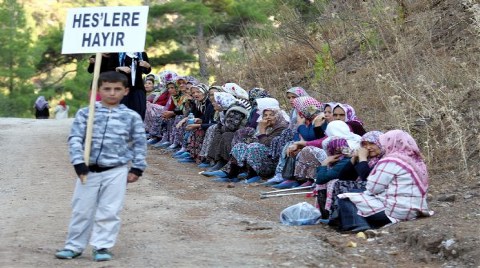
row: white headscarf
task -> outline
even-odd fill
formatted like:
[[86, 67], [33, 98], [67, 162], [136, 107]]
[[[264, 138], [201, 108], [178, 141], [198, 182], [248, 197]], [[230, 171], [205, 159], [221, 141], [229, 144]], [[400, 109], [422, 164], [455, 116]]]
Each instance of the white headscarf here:
[[321, 146], [326, 148], [326, 144], [330, 141], [332, 137], [338, 137], [346, 139], [349, 146], [352, 150], [356, 150], [356, 149], [360, 148], [361, 138], [362, 137], [358, 135], [351, 132], [350, 127], [344, 122], [339, 120], [335, 120], [329, 123], [328, 124], [325, 133], [328, 138], [323, 141]]
[[259, 115], [257, 122], [260, 122], [262, 119], [264, 110], [278, 110], [281, 114], [285, 120], [285, 121], [290, 122], [290, 118], [286, 112], [280, 108], [279, 102], [276, 99], [272, 98], [258, 98], [260, 99], [256, 99], [257, 105], [257, 112]]
[[226, 92], [231, 94], [237, 98], [248, 100], [249, 98], [248, 92], [235, 83], [227, 83], [221, 87]]

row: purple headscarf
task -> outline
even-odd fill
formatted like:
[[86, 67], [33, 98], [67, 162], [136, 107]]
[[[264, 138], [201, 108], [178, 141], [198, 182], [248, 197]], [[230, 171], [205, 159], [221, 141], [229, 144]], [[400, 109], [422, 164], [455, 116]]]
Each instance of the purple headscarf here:
[[48, 107], [48, 100], [47, 102], [44, 96], [39, 96], [36, 101], [35, 104], [35, 108], [39, 110], [42, 110]]

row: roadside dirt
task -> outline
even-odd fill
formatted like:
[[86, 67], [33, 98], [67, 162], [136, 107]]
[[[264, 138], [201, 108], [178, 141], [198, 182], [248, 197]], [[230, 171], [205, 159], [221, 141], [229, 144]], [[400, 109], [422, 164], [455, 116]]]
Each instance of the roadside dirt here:
[[[42, 120], [2, 118], [0, 122], [0, 151], [2, 155], [0, 163], [0, 267], [480, 267], [480, 224], [480, 179], [459, 182], [441, 178], [432, 180], [430, 208], [437, 213], [432, 217], [400, 224], [379, 230], [375, 238], [368, 239], [358, 238], [353, 234], [341, 234], [323, 225], [292, 227], [279, 224], [279, 213], [286, 207], [304, 201], [313, 203], [313, 199], [300, 196], [265, 199], [259, 199], [259, 192], [270, 189], [260, 186], [215, 183], [197, 173], [201, 170], [193, 164], [179, 164], [164, 151], [149, 149], [148, 168], [141, 180], [129, 186], [122, 218], [123, 224], [114, 252], [114, 260], [107, 263], [93, 263], [89, 247], [80, 258], [64, 261], [55, 259], [53, 255], [56, 249], [62, 248], [70, 215], [70, 202], [74, 185], [74, 171], [69, 163], [66, 142], [71, 120]], [[357, 247], [347, 246], [354, 241]]]

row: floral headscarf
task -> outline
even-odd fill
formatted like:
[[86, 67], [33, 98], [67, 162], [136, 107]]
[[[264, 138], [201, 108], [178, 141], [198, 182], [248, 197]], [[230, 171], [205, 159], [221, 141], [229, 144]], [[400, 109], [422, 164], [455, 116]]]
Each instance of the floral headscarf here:
[[415, 183], [423, 195], [426, 194], [428, 187], [428, 175], [427, 168], [417, 144], [413, 138], [406, 132], [402, 130], [391, 130], [380, 136], [379, 141], [382, 146], [385, 150], [385, 156], [377, 163], [389, 162], [393, 162], [401, 166], [411, 174]]
[[337, 105], [333, 107], [332, 111], [333, 113], [333, 109], [339, 107], [343, 109], [345, 113], [345, 122], [349, 122], [354, 121], [359, 123], [363, 125], [363, 122], [358, 118], [357, 117], [355, 111], [353, 107], [347, 104], [337, 103]]
[[222, 86], [223, 90], [224, 91], [231, 94], [237, 98], [248, 100], [249, 98], [247, 91], [246, 91], [237, 84], [235, 83], [226, 83], [226, 84]]
[[[325, 133], [327, 137], [335, 137], [344, 138], [346, 139], [349, 146], [352, 150], [357, 150], [360, 146], [361, 137], [359, 135], [352, 133], [349, 127], [345, 122], [338, 120], [334, 120], [328, 124]], [[329, 142], [329, 139], [325, 139], [324, 142]], [[324, 146], [322, 141], [322, 146], [326, 147], [327, 144]]]
[[288, 93], [290, 93], [296, 95], [297, 97], [308, 96], [309, 96], [309, 95], [304, 88], [300, 87], [293, 87], [289, 89], [285, 92]]
[[312, 120], [319, 114], [323, 111], [323, 104], [315, 99], [311, 97], [307, 96], [301, 96], [303, 97], [298, 97], [294, 99], [293, 104], [294, 107], [299, 114], [301, 116], [310, 121]]
[[254, 101], [259, 98], [263, 98], [272, 97], [265, 89], [261, 88], [252, 88], [248, 93], [249, 97], [248, 99], [251, 104], [254, 105]]
[[228, 93], [224, 92], [214, 92], [214, 97], [215, 101], [221, 108], [221, 109], [225, 111], [226, 110], [232, 105], [236, 103], [237, 103], [237, 99], [232, 95]]
[[192, 83], [190, 84], [194, 85], [199, 83], [197, 79], [195, 77], [191, 76], [186, 76], [185, 78], [187, 82], [188, 83]]
[[327, 145], [327, 152], [329, 156], [337, 154], [343, 150], [345, 148], [349, 148], [349, 146], [347, 140], [344, 138], [336, 137], [332, 137], [334, 138], [330, 139]]
[[204, 84], [195, 84], [197, 85], [193, 85], [192, 88], [197, 88], [197, 89], [204, 94], [204, 98], [201, 100], [196, 100], [194, 101], [197, 108], [197, 110], [201, 111], [203, 114], [205, 111], [206, 105], [208, 97], [208, 86]]
[[385, 152], [382, 146], [379, 141], [379, 137], [383, 134], [383, 132], [377, 131], [369, 131], [362, 136], [361, 141], [361, 146], [363, 147], [366, 141], [367, 142], [372, 143], [376, 145], [380, 148], [381, 154], [375, 157], [369, 158], [368, 159], [368, 164], [370, 168], [374, 167], [376, 164], [384, 154]]

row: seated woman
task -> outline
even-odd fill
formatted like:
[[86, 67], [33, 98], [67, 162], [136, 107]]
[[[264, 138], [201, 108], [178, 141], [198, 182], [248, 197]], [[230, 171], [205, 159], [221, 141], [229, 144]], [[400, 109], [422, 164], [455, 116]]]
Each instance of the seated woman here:
[[367, 179], [366, 191], [359, 193], [345, 193], [338, 195], [338, 209], [341, 231], [361, 231], [372, 228], [378, 228], [391, 223], [396, 223], [400, 221], [412, 220], [421, 216], [427, 216], [431, 215], [427, 205], [428, 175], [427, 168], [416, 142], [409, 134], [401, 130], [392, 130], [380, 136], [379, 141], [385, 152], [384, 156], [378, 162]]
[[219, 106], [223, 112], [223, 117], [217, 125], [215, 129], [214, 138], [215, 142], [211, 145], [207, 156], [216, 163], [214, 168], [220, 169], [227, 163], [230, 158], [230, 152], [232, 148], [232, 141], [235, 133], [239, 128], [245, 126], [249, 112], [247, 109], [237, 102], [237, 99], [228, 93], [223, 92], [215, 93], [215, 106]]
[[366, 180], [373, 168], [385, 152], [379, 142], [379, 136], [383, 134], [381, 131], [370, 131], [361, 137], [361, 147], [352, 153], [351, 161], [345, 165], [345, 166], [340, 172], [338, 180], [331, 181], [327, 186], [327, 194], [325, 208], [330, 213], [330, 225], [336, 225], [338, 220], [338, 214], [337, 210], [338, 206], [337, 202], [337, 195], [342, 193], [365, 190]]
[[258, 135], [257, 133], [258, 142], [248, 144], [244, 143], [239, 143], [234, 146], [231, 151], [232, 161], [228, 175], [229, 179], [233, 180], [238, 176], [241, 167], [246, 167], [248, 172], [247, 183], [251, 183], [259, 181], [262, 178], [266, 178], [273, 175], [276, 163], [275, 159], [272, 159], [269, 153], [270, 149], [269, 147], [273, 138], [281, 134], [281, 133], [288, 125], [288, 116], [284, 111], [280, 109], [278, 101], [273, 98], [260, 98], [262, 99], [257, 99], [258, 109], [261, 114], [258, 121]]
[[[315, 128], [320, 127], [326, 127], [325, 123], [325, 118], [322, 112], [324, 105], [312, 97], [306, 96], [294, 98], [292, 104], [295, 110], [297, 121], [296, 127], [292, 133], [293, 137], [287, 141], [286, 139], [283, 141], [285, 144], [279, 157], [279, 162], [277, 166], [275, 176], [267, 181], [264, 185], [274, 185], [283, 182], [282, 172], [284, 168], [287, 156], [295, 157], [302, 147], [298, 144], [317, 139]], [[283, 138], [288, 129], [286, 129], [280, 137]], [[277, 140], [275, 138], [272, 144]]]
[[347, 123], [352, 131], [354, 133], [358, 135], [363, 136], [366, 132], [366, 131], [363, 126], [363, 124], [361, 120], [357, 118], [355, 111], [351, 105], [338, 103], [333, 109], [332, 115], [334, 120], [341, 120]]
[[178, 161], [183, 163], [194, 162], [200, 162], [199, 153], [202, 145], [206, 130], [212, 125], [216, 123], [213, 119], [215, 112], [213, 106], [208, 97], [208, 86], [202, 84], [198, 84], [191, 87], [192, 95], [194, 99], [194, 104], [191, 108], [190, 112], [194, 115], [195, 119], [193, 124], [186, 124], [188, 118], [183, 119], [178, 123], [185, 126], [185, 130], [191, 132], [187, 141], [187, 151], [189, 152], [189, 156], [181, 159]]

